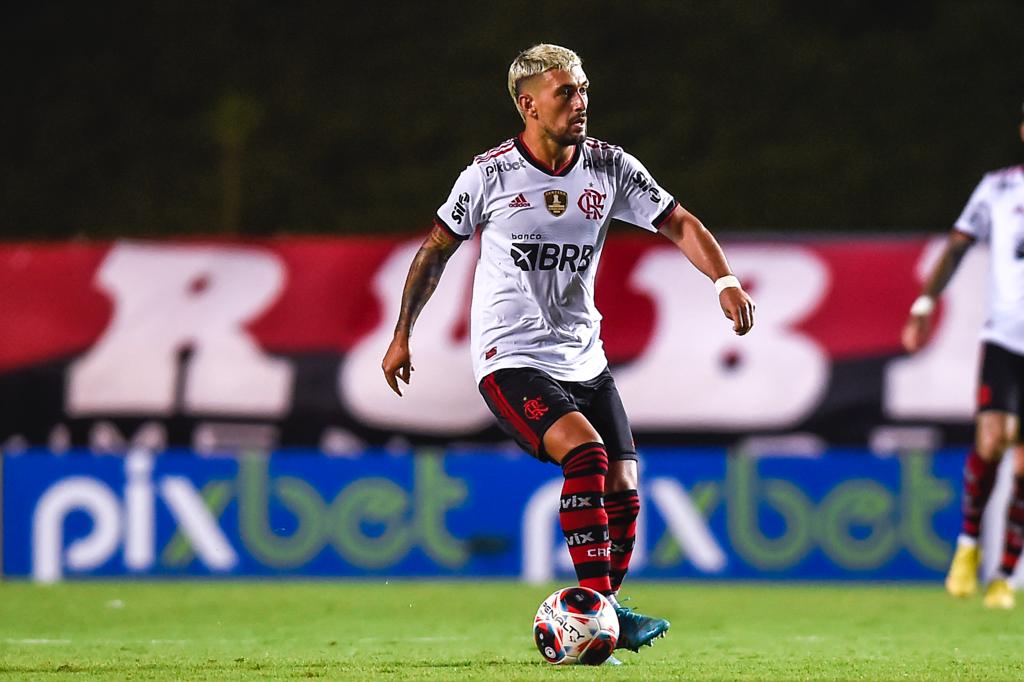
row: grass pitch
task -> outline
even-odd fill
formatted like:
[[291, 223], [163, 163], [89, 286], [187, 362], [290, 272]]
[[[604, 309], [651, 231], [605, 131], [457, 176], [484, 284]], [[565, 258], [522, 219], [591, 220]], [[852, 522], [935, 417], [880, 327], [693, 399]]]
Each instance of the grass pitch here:
[[989, 612], [976, 600], [958, 602], [946, 597], [940, 586], [857, 586], [678, 583], [634, 583], [629, 604], [672, 620], [670, 635], [639, 655], [620, 651], [623, 667], [553, 667], [542, 661], [531, 640], [532, 617], [538, 605], [556, 586], [537, 587], [505, 582], [380, 582], [85, 582], [44, 587], [25, 583], [0, 583], [0, 677], [22, 680], [72, 675], [72, 679], [449, 679], [472, 680], [524, 679], [863, 680], [1007, 680], [1024, 678], [1024, 612]]

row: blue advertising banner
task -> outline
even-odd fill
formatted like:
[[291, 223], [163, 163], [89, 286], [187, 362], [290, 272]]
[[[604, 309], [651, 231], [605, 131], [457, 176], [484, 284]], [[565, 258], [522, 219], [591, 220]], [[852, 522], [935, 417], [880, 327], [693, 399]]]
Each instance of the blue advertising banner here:
[[[356, 576], [517, 577], [535, 582], [573, 575], [558, 525], [559, 470], [522, 455], [418, 450], [414, 457], [370, 449], [353, 458], [330, 458], [310, 449], [228, 458], [199, 457], [188, 451], [101, 456], [75, 451], [59, 456], [33, 449], [3, 460], [3, 574], [46, 582], [79, 576]], [[959, 522], [959, 487], [963, 450], [878, 458], [862, 449], [833, 449], [816, 458], [748, 457], [717, 448], [687, 449], [647, 449], [642, 452], [642, 505], [631, 575], [650, 578], [787, 579], [935, 579], [945, 570]]]

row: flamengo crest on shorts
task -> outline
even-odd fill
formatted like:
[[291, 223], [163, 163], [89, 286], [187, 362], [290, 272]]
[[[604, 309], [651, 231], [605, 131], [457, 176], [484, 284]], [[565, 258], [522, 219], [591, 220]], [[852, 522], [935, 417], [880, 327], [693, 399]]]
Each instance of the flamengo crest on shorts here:
[[575, 147], [565, 165], [554, 169], [543, 166], [517, 136], [480, 155], [460, 174], [446, 202], [438, 209], [437, 221], [458, 237], [466, 240], [478, 229], [481, 233], [481, 253], [475, 272], [471, 318], [471, 344], [476, 380], [502, 367], [533, 367], [563, 381], [586, 381], [596, 376], [608, 365], [600, 338], [600, 316], [593, 297], [597, 266], [611, 219], [618, 219], [655, 232], [676, 205], [675, 199], [658, 185], [638, 160], [618, 147], [590, 138]]

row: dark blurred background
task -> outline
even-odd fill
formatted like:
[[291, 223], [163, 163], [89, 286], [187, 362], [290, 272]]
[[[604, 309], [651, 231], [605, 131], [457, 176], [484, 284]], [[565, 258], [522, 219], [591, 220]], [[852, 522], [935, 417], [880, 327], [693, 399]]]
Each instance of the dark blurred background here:
[[470, 157], [515, 134], [521, 126], [504, 86], [508, 64], [518, 51], [537, 42], [557, 42], [577, 50], [592, 82], [591, 135], [622, 145], [642, 159], [660, 181], [715, 229], [790, 231], [940, 230], [950, 226], [983, 172], [1024, 158], [1017, 132], [1024, 92], [1024, 1], [1006, 0], [950, 2], [804, 1], [632, 2], [379, 3], [206, 2], [26, 3], [5, 11], [0, 38], [8, 95], [3, 109], [0, 234], [4, 239], [103, 238], [130, 236], [406, 233], [422, 229]]

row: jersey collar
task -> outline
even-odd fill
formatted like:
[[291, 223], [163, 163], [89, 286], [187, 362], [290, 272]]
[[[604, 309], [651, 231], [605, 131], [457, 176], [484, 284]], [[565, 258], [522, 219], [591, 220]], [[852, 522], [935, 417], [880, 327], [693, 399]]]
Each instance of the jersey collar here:
[[581, 155], [581, 144], [575, 145], [574, 150], [569, 160], [559, 168], [553, 170], [545, 165], [534, 157], [522, 139], [522, 134], [518, 134], [515, 139], [515, 145], [525, 160], [537, 169], [550, 176], [557, 177], [562, 177], [568, 174], [574, 167], [578, 161]]

